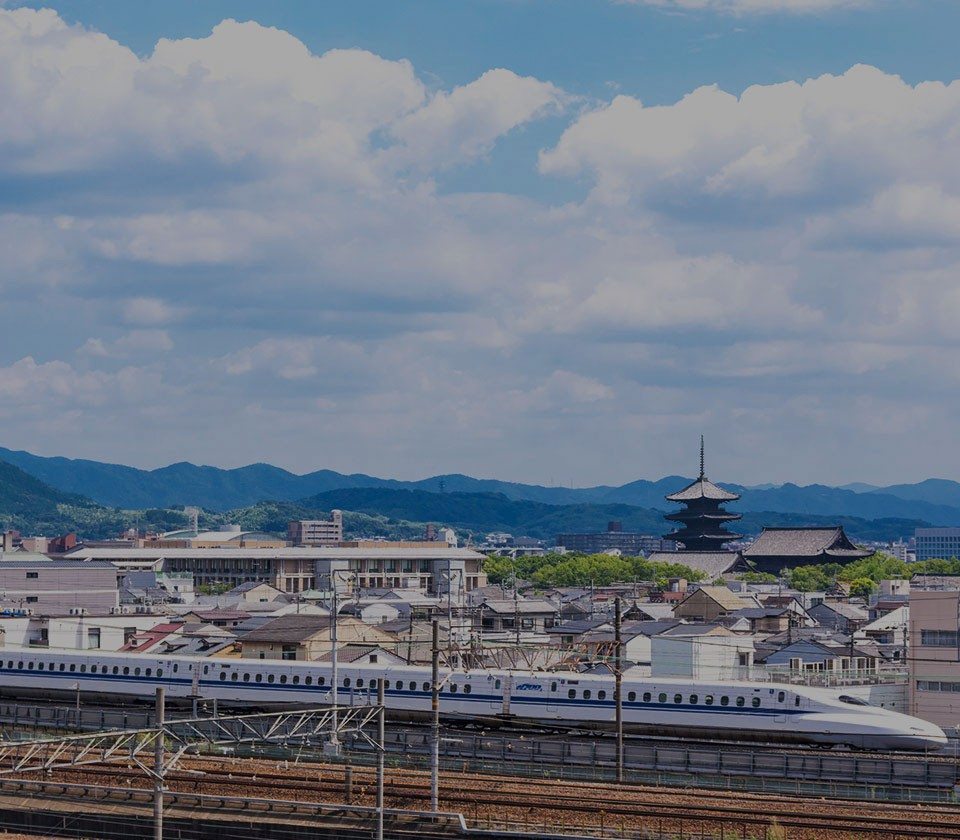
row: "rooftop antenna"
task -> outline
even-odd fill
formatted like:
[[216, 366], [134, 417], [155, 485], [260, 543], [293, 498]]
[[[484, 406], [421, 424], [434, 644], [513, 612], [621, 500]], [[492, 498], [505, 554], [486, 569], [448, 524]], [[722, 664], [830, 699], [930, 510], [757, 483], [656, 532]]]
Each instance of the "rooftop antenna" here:
[[702, 481], [705, 479], [704, 456], [704, 437], [705, 436], [701, 435], [700, 446], [700, 474], [698, 480]]

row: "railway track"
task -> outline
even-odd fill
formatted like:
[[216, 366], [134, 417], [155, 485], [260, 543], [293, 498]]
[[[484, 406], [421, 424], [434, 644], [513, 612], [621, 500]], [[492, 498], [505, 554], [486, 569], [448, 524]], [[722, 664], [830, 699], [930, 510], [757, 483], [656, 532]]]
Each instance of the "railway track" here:
[[[789, 837], [828, 838], [832, 837], [933, 838], [960, 840], [960, 809], [948, 806], [910, 807], [889, 805], [864, 807], [847, 802], [798, 800], [784, 797], [731, 797], [713, 792], [666, 793], [661, 789], [614, 785], [506, 779], [496, 776], [472, 774], [440, 783], [441, 810], [462, 812], [472, 825], [503, 821], [551, 830], [619, 828], [626, 832], [655, 829], [665, 836], [672, 832], [704, 832], [709, 826], [730, 831], [733, 836], [764, 836], [773, 826], [789, 832]], [[373, 805], [375, 778], [370, 770], [327, 765], [250, 766], [250, 761], [190, 760], [184, 772], [171, 772], [166, 779], [172, 793], [261, 799], [281, 796], [284, 800]], [[386, 807], [421, 810], [429, 807], [429, 780], [423, 773], [389, 773], [385, 786]], [[147, 788], [147, 780], [131, 778], [137, 771], [123, 768], [86, 768], [57, 773], [52, 783], [87, 784], [121, 779], [126, 786]]]

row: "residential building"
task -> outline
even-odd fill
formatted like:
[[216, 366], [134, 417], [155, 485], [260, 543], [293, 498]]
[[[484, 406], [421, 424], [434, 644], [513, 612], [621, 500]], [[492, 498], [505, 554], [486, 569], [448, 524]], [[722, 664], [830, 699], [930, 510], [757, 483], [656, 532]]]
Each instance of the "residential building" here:
[[[329, 617], [290, 614], [275, 619], [240, 637], [242, 657], [250, 659], [316, 660], [333, 649], [332, 624]], [[394, 637], [353, 617], [341, 617], [337, 622], [337, 646], [360, 643], [395, 647]]]
[[44, 558], [40, 560], [3, 560], [0, 564], [0, 607], [30, 612], [34, 614], [77, 615], [107, 615], [119, 609], [118, 570], [108, 562], [81, 562], [74, 560], [51, 560]]
[[742, 598], [723, 586], [703, 586], [690, 593], [674, 607], [674, 617], [690, 622], [707, 623], [747, 608], [760, 606], [752, 599]]
[[921, 591], [914, 589], [911, 593], [908, 640], [908, 661], [910, 677], [910, 713], [948, 729], [960, 729], [960, 617], [960, 589]]

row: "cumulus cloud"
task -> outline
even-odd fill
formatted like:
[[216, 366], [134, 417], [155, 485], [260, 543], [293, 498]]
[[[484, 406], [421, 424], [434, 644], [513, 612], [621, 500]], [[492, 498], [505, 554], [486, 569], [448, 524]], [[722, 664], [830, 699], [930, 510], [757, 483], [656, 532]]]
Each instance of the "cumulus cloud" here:
[[[23, 189], [0, 213], [0, 270], [10, 351], [0, 360], [4, 444], [54, 453], [133, 460], [270, 461], [301, 470], [323, 467], [410, 475], [443, 469], [541, 481], [561, 449], [578, 481], [616, 481], [677, 471], [686, 451], [679, 439], [713, 431], [729, 445], [731, 464], [751, 462], [759, 441], [771, 453], [791, 435], [798, 451], [836, 432], [854, 447], [857, 411], [881, 411], [890, 394], [922, 393], [940, 412], [924, 413], [931, 441], [953, 442], [943, 371], [957, 370], [954, 333], [960, 315], [960, 84], [907, 84], [897, 77], [865, 66], [799, 83], [753, 86], [737, 97], [713, 86], [664, 106], [621, 95], [587, 109], [549, 81], [494, 68], [461, 86], [424, 85], [413, 66], [356, 49], [316, 54], [282, 29], [225, 20], [203, 39], [164, 40], [143, 57], [54, 13], [0, 9], [0, 171]], [[548, 116], [569, 114], [564, 132], [539, 157], [539, 174], [587, 184], [588, 196], [556, 205], [485, 190], [449, 192], [442, 176], [458, 166], [481, 167], [502, 138]], [[871, 424], [880, 441], [914, 427], [905, 416]], [[817, 465], [798, 456], [776, 477], [811, 480]], [[915, 463], [920, 449], [895, 446], [900, 467]], [[71, 429], [82, 450], [55, 453]]]

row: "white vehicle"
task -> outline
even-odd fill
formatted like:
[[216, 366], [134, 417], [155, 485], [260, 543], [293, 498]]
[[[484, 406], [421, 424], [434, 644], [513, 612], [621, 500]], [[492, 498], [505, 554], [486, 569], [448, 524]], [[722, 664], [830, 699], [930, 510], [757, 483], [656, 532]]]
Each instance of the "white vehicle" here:
[[[625, 732], [720, 739], [846, 746], [857, 749], [922, 751], [942, 748], [948, 741], [940, 728], [926, 721], [866, 704], [862, 700], [830, 690], [769, 683], [711, 682], [680, 679], [631, 678], [627, 673], [622, 681], [622, 713]], [[170, 699], [200, 696], [224, 704], [265, 708], [304, 707], [332, 702], [331, 664], [295, 661], [204, 658], [98, 652], [61, 652], [7, 648], [0, 650], [0, 693], [19, 696], [66, 696], [152, 698], [160, 686]], [[612, 729], [615, 718], [614, 679], [611, 675], [493, 670], [453, 671], [441, 670], [440, 712], [445, 719], [471, 719], [504, 725], [589, 729]], [[338, 666], [338, 703], [345, 706], [376, 703], [377, 679], [385, 680], [385, 702], [392, 719], [424, 719], [430, 716], [431, 668], [402, 665], [342, 665]]]

